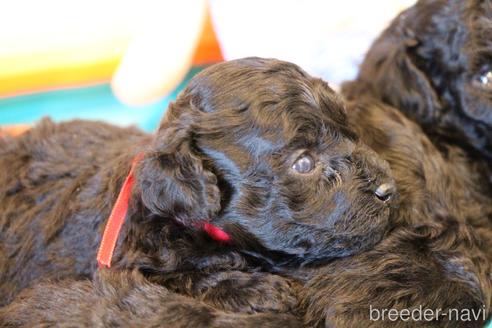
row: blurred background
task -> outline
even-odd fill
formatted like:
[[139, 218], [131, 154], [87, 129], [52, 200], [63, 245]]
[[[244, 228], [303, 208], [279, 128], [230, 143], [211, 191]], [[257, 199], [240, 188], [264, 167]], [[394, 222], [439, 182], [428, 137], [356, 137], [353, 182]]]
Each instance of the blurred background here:
[[414, 4], [415, 0], [380, 0], [376, 1], [350, 0], [339, 1], [325, 0], [242, 1], [218, 0], [151, 1], [91, 0], [77, 1], [55, 0], [16, 0], [2, 3], [0, 15], [0, 133], [18, 134], [42, 117], [49, 116], [56, 121], [78, 118], [101, 120], [120, 125], [136, 125], [147, 131], [155, 129], [166, 108], [193, 75], [208, 65], [221, 61], [249, 56], [273, 57], [294, 62], [313, 75], [323, 78], [334, 86], [355, 76], [359, 64], [372, 41], [400, 11]]

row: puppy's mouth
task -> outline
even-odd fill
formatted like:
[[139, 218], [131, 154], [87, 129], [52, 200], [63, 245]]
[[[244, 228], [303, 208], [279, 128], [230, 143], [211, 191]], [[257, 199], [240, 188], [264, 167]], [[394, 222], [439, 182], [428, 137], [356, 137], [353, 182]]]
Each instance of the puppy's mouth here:
[[[301, 266], [319, 263], [326, 263], [330, 261], [351, 256], [370, 249], [382, 240], [389, 228], [383, 221], [381, 225], [370, 226], [367, 230], [363, 229], [359, 232], [346, 233], [348, 232], [337, 233], [330, 229], [325, 229], [315, 226], [293, 223], [288, 230], [283, 236], [275, 236], [271, 235], [270, 238], [260, 238], [254, 234], [246, 231], [241, 227], [236, 224], [226, 225], [225, 230], [229, 232], [233, 241], [233, 247], [237, 247], [240, 252], [246, 254], [250, 257], [258, 258], [270, 265], [283, 266]], [[283, 238], [286, 242], [278, 242]], [[382, 217], [387, 217], [387, 215], [382, 215]]]
[[318, 241], [313, 238], [306, 238], [302, 239], [297, 243], [298, 249], [296, 257], [306, 263], [321, 261], [327, 261], [335, 259], [348, 257], [370, 249], [382, 239], [384, 232], [379, 232], [379, 231], [367, 236], [363, 234], [357, 235], [339, 235], [326, 238], [322, 241]]
[[250, 249], [242, 249], [240, 252], [246, 256], [249, 262], [253, 260], [256, 263], [260, 263], [262, 267], [267, 268], [270, 272], [276, 270], [281, 273], [283, 269], [290, 268], [310, 267], [329, 264], [334, 261], [344, 258], [349, 257], [370, 249], [382, 239], [382, 236], [373, 243], [362, 243], [355, 245], [350, 240], [338, 240], [328, 245], [308, 239], [299, 240], [296, 247], [287, 248], [283, 250], [272, 250], [265, 247]]

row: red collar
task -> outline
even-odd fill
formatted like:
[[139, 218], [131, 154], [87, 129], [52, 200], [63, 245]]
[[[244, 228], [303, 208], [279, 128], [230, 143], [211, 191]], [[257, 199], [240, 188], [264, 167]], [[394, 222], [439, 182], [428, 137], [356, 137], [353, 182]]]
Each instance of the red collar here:
[[[109, 217], [106, 224], [97, 256], [97, 260], [99, 267], [110, 267], [112, 257], [120, 231], [125, 219], [127, 212], [132, 189], [135, 181], [134, 176], [136, 165], [143, 159], [143, 155], [141, 152], [133, 159], [130, 171], [121, 188], [119, 194]], [[222, 242], [230, 242], [230, 236], [218, 227], [209, 223], [204, 223], [203, 226], [204, 231], [214, 240]]]

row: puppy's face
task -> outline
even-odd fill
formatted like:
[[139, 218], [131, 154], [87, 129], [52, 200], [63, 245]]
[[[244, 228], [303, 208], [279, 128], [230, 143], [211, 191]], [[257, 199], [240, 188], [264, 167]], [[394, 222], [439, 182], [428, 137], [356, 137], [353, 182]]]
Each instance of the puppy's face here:
[[401, 14], [374, 44], [370, 50], [361, 69], [359, 80], [371, 85], [373, 91], [381, 96], [383, 100], [401, 109], [426, 127], [428, 132], [449, 138], [454, 142], [479, 152], [492, 159], [492, 36], [492, 2], [475, 0], [450, 1], [446, 0], [421, 0], [417, 4]]
[[436, 93], [442, 108], [441, 112], [436, 112], [442, 128], [453, 134], [459, 139], [468, 138], [476, 148], [484, 151], [492, 158], [492, 1], [423, 1], [418, 16], [418, 21], [414, 31], [417, 44], [408, 50], [416, 66], [426, 73], [427, 79]]
[[[387, 164], [361, 142], [352, 130], [348, 128], [343, 104], [336, 94], [322, 81], [310, 77], [295, 65], [275, 60], [251, 58], [216, 65], [197, 75], [168, 112], [159, 131], [158, 142], [164, 149], [180, 135], [180, 140], [172, 151], [157, 150], [161, 170], [171, 170], [173, 165], [181, 167], [179, 173], [173, 173], [186, 187], [166, 187], [162, 194], [181, 192], [180, 196], [173, 195], [173, 206], [163, 206], [156, 197], [146, 205], [183, 221], [190, 219], [207, 219], [231, 235], [233, 243], [254, 243], [269, 250], [296, 256], [305, 261], [326, 258], [347, 256], [368, 248], [378, 242], [388, 228], [390, 207], [395, 194], [395, 187]], [[198, 176], [182, 167], [193, 167]]]

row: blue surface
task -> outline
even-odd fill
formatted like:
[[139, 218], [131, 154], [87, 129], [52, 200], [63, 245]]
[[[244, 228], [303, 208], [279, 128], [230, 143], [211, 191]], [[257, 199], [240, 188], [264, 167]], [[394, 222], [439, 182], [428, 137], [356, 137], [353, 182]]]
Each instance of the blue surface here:
[[109, 84], [64, 90], [46, 92], [9, 98], [0, 99], [0, 125], [14, 124], [33, 123], [46, 116], [50, 117], [55, 121], [63, 121], [77, 118], [104, 121], [122, 126], [135, 125], [148, 132], [153, 131], [157, 126], [168, 105], [186, 85], [191, 77], [204, 67], [198, 67], [191, 70], [181, 85], [167, 97], [157, 103], [148, 106], [134, 107], [124, 105], [117, 100], [112, 92]]

